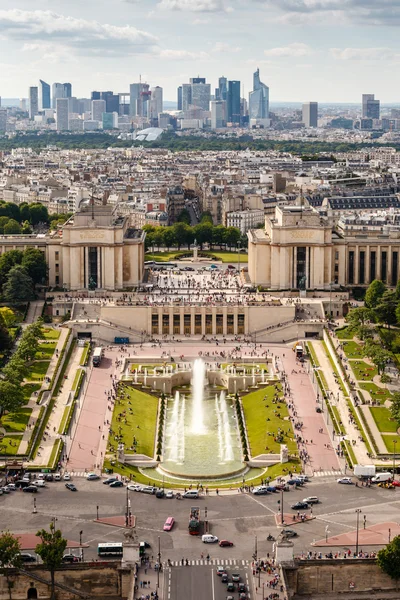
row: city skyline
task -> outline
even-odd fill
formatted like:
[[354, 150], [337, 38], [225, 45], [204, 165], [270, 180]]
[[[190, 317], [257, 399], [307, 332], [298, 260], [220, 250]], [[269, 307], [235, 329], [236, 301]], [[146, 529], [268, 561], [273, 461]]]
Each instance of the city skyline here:
[[127, 92], [131, 83], [139, 80], [163, 88], [165, 101], [175, 101], [178, 85], [197, 75], [207, 78], [213, 90], [222, 74], [230, 81], [240, 81], [245, 99], [251, 91], [253, 72], [260, 67], [263, 80], [271, 91], [271, 101], [303, 102], [313, 98], [321, 102], [359, 102], [362, 93], [375, 93], [382, 103], [396, 101], [396, 93], [392, 88], [392, 73], [400, 58], [394, 25], [400, 20], [400, 0], [390, 0], [382, 7], [354, 0], [347, 0], [345, 12], [337, 0], [318, 2], [303, 0], [280, 3], [274, 0], [149, 0], [144, 5], [134, 0], [116, 0], [114, 12], [105, 1], [83, 3], [61, 0], [38, 0], [33, 11], [29, 0], [3, 0], [0, 12], [0, 46], [1, 62], [0, 94], [4, 97], [26, 97], [28, 87], [36, 85], [40, 78], [45, 82], [72, 81], [75, 97], [87, 97], [93, 89], [113, 89], [117, 92]]

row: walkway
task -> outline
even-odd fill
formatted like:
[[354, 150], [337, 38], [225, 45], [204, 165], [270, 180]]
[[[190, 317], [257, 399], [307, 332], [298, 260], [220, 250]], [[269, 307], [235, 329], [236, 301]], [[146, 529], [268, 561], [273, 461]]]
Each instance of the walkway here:
[[42, 314], [43, 309], [44, 305], [44, 301], [42, 300], [38, 300], [36, 301], [31, 301], [27, 313], [26, 318], [23, 324], [24, 325], [26, 325], [34, 323]]
[[[315, 471], [341, 471], [339, 460], [333, 447], [323, 415], [316, 412], [317, 403], [316, 395], [310, 378], [303, 367], [296, 361], [295, 354], [291, 348], [271, 347], [272, 352], [280, 358], [280, 363], [284, 368], [290, 388], [291, 398], [297, 412], [296, 421], [303, 421], [303, 429], [297, 432], [307, 441], [304, 446], [310, 458], [305, 469], [306, 473], [313, 475]], [[323, 433], [318, 432], [322, 429]]]

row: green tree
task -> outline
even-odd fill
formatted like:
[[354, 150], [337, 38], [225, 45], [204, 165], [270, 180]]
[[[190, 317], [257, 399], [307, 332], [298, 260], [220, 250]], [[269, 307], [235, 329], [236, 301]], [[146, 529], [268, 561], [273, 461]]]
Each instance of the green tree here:
[[9, 219], [9, 217], [5, 216], [1, 216], [0, 219], [0, 234], [4, 234], [4, 226], [8, 223]]
[[0, 308], [0, 320], [4, 325], [4, 326], [8, 328], [13, 326], [16, 322], [16, 316], [13, 310], [8, 307], [4, 307], [6, 306]]
[[226, 229], [223, 225], [219, 225], [214, 227], [213, 226], [212, 237], [212, 243], [221, 247], [225, 242], [225, 235]]
[[177, 222], [172, 227], [175, 239], [178, 246], [178, 250], [180, 250], [182, 245], [189, 245], [192, 238], [192, 233], [191, 228], [187, 224]]
[[366, 307], [371, 308], [375, 308], [379, 304], [384, 293], [386, 289], [385, 284], [380, 280], [374, 279], [369, 286], [366, 292], [365, 299], [365, 303]]
[[391, 542], [384, 548], [378, 551], [377, 556], [377, 563], [381, 570], [395, 580], [396, 584], [396, 590], [398, 585], [398, 581], [400, 578], [400, 536], [395, 536]]
[[21, 232], [23, 234], [28, 235], [32, 234], [32, 229], [30, 224], [28, 220], [24, 221], [22, 225]]
[[226, 229], [225, 240], [226, 244], [231, 248], [235, 246], [240, 239], [240, 230], [234, 227], [227, 227]]
[[165, 247], [169, 250], [171, 246], [175, 246], [176, 242], [175, 233], [173, 228], [171, 227], [164, 227], [163, 230], [163, 242]]
[[213, 228], [212, 224], [208, 221], [204, 221], [193, 227], [193, 235], [199, 245], [201, 249], [205, 243], [212, 243]]
[[390, 410], [392, 418], [396, 421], [397, 424], [400, 428], [400, 392], [396, 392], [392, 393]]
[[22, 265], [26, 270], [26, 271], [33, 281], [34, 285], [38, 284], [42, 284], [46, 282], [47, 276], [47, 264], [45, 258], [44, 252], [40, 250], [32, 248], [27, 248], [24, 252], [22, 260]]
[[200, 221], [201, 223], [208, 222], [212, 225], [213, 225], [213, 219], [212, 215], [210, 211], [205, 211], [201, 213]]
[[39, 203], [34, 203], [29, 205], [29, 222], [34, 226], [40, 223], [48, 223], [49, 219], [48, 212], [47, 208], [43, 205]]
[[385, 323], [390, 330], [390, 326], [396, 324], [397, 321], [396, 310], [398, 303], [395, 292], [390, 290], [386, 290], [381, 298], [379, 303], [375, 306], [374, 311], [377, 318], [378, 322]]
[[11, 575], [10, 569], [22, 567], [21, 550], [19, 539], [15, 537], [8, 531], [4, 531], [0, 536], [0, 573], [6, 577], [9, 594], [9, 599], [12, 600], [12, 596], [13, 580], [10, 575]]
[[0, 256], [0, 285], [2, 286], [5, 282], [8, 274], [11, 268], [22, 263], [23, 252], [19, 250], [11, 250], [6, 252]]
[[189, 210], [185, 208], [180, 212], [179, 216], [178, 214], [177, 222], [182, 222], [187, 224], [188, 225], [192, 224], [191, 223], [191, 219]]
[[3, 375], [6, 380], [11, 383], [16, 385], [20, 384], [26, 375], [28, 369], [25, 361], [18, 357], [18, 353], [14, 353], [14, 354], [3, 369]]
[[5, 216], [18, 222], [20, 221], [20, 210], [18, 205], [14, 203], [6, 202], [2, 201], [1, 203], [0, 201], [0, 216]]
[[3, 354], [12, 348], [12, 340], [6, 327], [1, 323], [0, 324], [0, 354]]
[[25, 302], [31, 300], [33, 297], [33, 281], [22, 265], [17, 265], [12, 267], [7, 276], [6, 282], [3, 287], [3, 293], [5, 300], [13, 304], [17, 304], [21, 302]]
[[9, 219], [7, 223], [4, 226], [4, 234], [7, 235], [16, 234], [20, 234], [21, 232], [21, 227], [19, 223], [15, 220], [13, 219]]
[[25, 402], [22, 389], [19, 385], [17, 385], [5, 380], [0, 380], [0, 418], [7, 412], [14, 412], [23, 406]]
[[43, 529], [39, 530], [36, 535], [41, 538], [41, 542], [36, 546], [35, 551], [42, 559], [45, 567], [49, 570], [51, 578], [51, 600], [55, 600], [55, 572], [61, 565], [64, 552], [67, 546], [67, 540], [62, 537], [61, 531], [55, 528], [54, 522], [52, 522], [49, 527], [50, 531]]
[[[359, 307], [351, 310], [346, 317], [349, 333], [356, 335], [362, 340], [366, 339], [372, 335], [372, 331], [370, 323], [374, 322], [375, 316], [373, 310], [365, 307]], [[371, 335], [368, 335], [370, 331]]]

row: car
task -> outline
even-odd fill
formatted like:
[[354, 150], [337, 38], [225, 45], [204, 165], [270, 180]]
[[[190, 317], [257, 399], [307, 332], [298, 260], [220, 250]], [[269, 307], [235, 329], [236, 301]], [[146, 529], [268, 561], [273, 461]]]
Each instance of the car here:
[[145, 486], [140, 490], [142, 493], [151, 494], [155, 494], [157, 488], [153, 486]]
[[232, 576], [232, 581], [235, 582], [239, 582], [241, 581], [241, 577], [239, 573], [233, 573]]
[[30, 485], [24, 488], [23, 487], [23, 492], [30, 493], [37, 493], [38, 491], [38, 487], [33, 485]]
[[80, 561], [79, 557], [75, 555], [71, 554], [67, 554], [62, 557], [62, 563], [75, 563]]
[[109, 484], [110, 489], [111, 488], [124, 487], [124, 485], [122, 481], [118, 480], [115, 481]]
[[117, 477], [111, 477], [106, 479], [102, 482], [104, 483], [102, 484], [109, 485], [114, 482], [118, 480]]
[[42, 479], [38, 479], [40, 480], [33, 481], [32, 485], [35, 485], [37, 487], [42, 487], [42, 488], [46, 487], [46, 484], [44, 480]]
[[228, 582], [227, 587], [227, 591], [230, 592], [234, 592], [235, 590], [235, 586], [233, 582]]
[[277, 490], [290, 491], [290, 486], [288, 484], [282, 483], [284, 484], [278, 484], [276, 487]]
[[169, 499], [175, 498], [174, 497], [174, 492], [171, 490], [170, 490], [166, 493], [165, 497]]
[[64, 485], [66, 486], [65, 487], [69, 490], [74, 492], [78, 491], [77, 490], [76, 486], [72, 483], [68, 483]]
[[182, 497], [184, 498], [197, 499], [199, 498], [199, 494], [197, 490], [189, 490], [185, 492]]
[[127, 487], [128, 490], [131, 491], [139, 492], [141, 491], [143, 486], [139, 484], [128, 484]]
[[255, 495], [265, 495], [269, 493], [267, 487], [268, 486], [258, 486], [254, 488], [252, 492]]
[[320, 502], [318, 497], [314, 496], [310, 496], [310, 497], [305, 498], [304, 497], [303, 502], [313, 505], [311, 504], [317, 504]]
[[55, 472], [57, 473], [54, 473], [53, 477], [54, 481], [60, 481], [61, 479], [61, 474], [59, 472]]
[[238, 584], [238, 589], [239, 593], [242, 593], [247, 591], [246, 588], [246, 584], [242, 582]]
[[276, 493], [278, 490], [276, 486], [267, 486], [267, 491], [271, 493]]
[[225, 572], [226, 575], [226, 571], [225, 567], [221, 566], [218, 566], [216, 570], [216, 572], [218, 576], [222, 576]]
[[243, 592], [239, 594], [239, 600], [246, 600], [247, 598], [247, 593]]
[[54, 480], [53, 475], [52, 473], [47, 473], [45, 476], [45, 480], [48, 482], [52, 482]]
[[100, 478], [100, 476], [98, 474], [94, 473], [88, 473], [86, 477], [87, 480], [99, 480]]
[[296, 475], [295, 479], [296, 479], [300, 480], [304, 482], [309, 482], [309, 477], [306, 475], [302, 475], [302, 474], [300, 475]]
[[15, 482], [15, 484], [17, 488], [21, 488], [23, 489], [29, 486], [30, 485], [30, 481], [24, 480], [19, 480]]
[[45, 480], [45, 473], [39, 473], [36, 478], [38, 480]]
[[170, 517], [172, 516], [168, 517], [164, 524], [163, 529], [165, 531], [171, 531], [174, 525], [175, 521], [174, 517]]
[[225, 571], [225, 573], [223, 573], [221, 577], [221, 581], [224, 583], [228, 583], [229, 579], [228, 575]]
[[229, 269], [234, 269], [236, 268], [232, 265], [230, 264], [226, 267]]
[[343, 477], [338, 479], [337, 478], [337, 483], [340, 484], [350, 485], [353, 484], [351, 477]]
[[20, 554], [21, 561], [24, 563], [32, 563], [37, 561], [36, 558], [36, 557], [29, 553], [23, 552]]
[[162, 488], [158, 488], [160, 489], [157, 489], [156, 494], [155, 493], [156, 498], [164, 498], [165, 494], [164, 490]]
[[206, 534], [202, 535], [202, 542], [205, 543], [218, 543], [219, 540], [218, 537], [210, 534]]
[[232, 547], [234, 545], [233, 542], [226, 540], [222, 540], [219, 542], [219, 546], [222, 547]]
[[282, 536], [285, 538], [293, 538], [298, 536], [298, 534], [295, 530], [289, 529], [284, 529], [282, 533]]
[[0, 489], [3, 495], [4, 494], [9, 494], [10, 492], [10, 490], [6, 487], [8, 486], [5, 486], [1, 488]]
[[234, 597], [230, 595], [229, 594], [226, 598], [226, 600], [234, 600]]
[[71, 480], [71, 476], [69, 472], [65, 472], [63, 478], [64, 481], [69, 481]]
[[5, 487], [10, 491], [15, 491], [16, 489], [16, 485], [13, 483], [8, 483]]
[[393, 480], [392, 483], [393, 486], [396, 487], [400, 487], [400, 481], [396, 480]]
[[291, 509], [294, 510], [308, 509], [309, 507], [308, 503], [300, 501], [298, 502], [297, 502], [291, 506]]

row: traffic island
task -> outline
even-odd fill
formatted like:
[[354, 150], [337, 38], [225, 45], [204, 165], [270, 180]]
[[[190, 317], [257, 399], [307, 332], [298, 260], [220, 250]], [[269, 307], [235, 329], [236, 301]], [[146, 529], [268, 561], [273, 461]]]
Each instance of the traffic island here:
[[351, 546], [356, 546], [361, 550], [363, 546], [366, 547], [375, 545], [380, 546], [384, 546], [388, 543], [395, 537], [400, 535], [400, 525], [395, 522], [385, 522], [369, 526], [364, 529], [364, 525], [360, 523], [360, 528], [331, 537], [326, 536], [326, 538], [315, 542], [311, 545], [318, 547], [327, 547], [338, 546], [342, 547]]
[[297, 514], [289, 513], [283, 513], [283, 524], [282, 521], [282, 513], [275, 513], [275, 520], [277, 527], [284, 527], [291, 526], [299, 524], [310, 521], [317, 518], [311, 514], [304, 515], [304, 518], [298, 517]]

